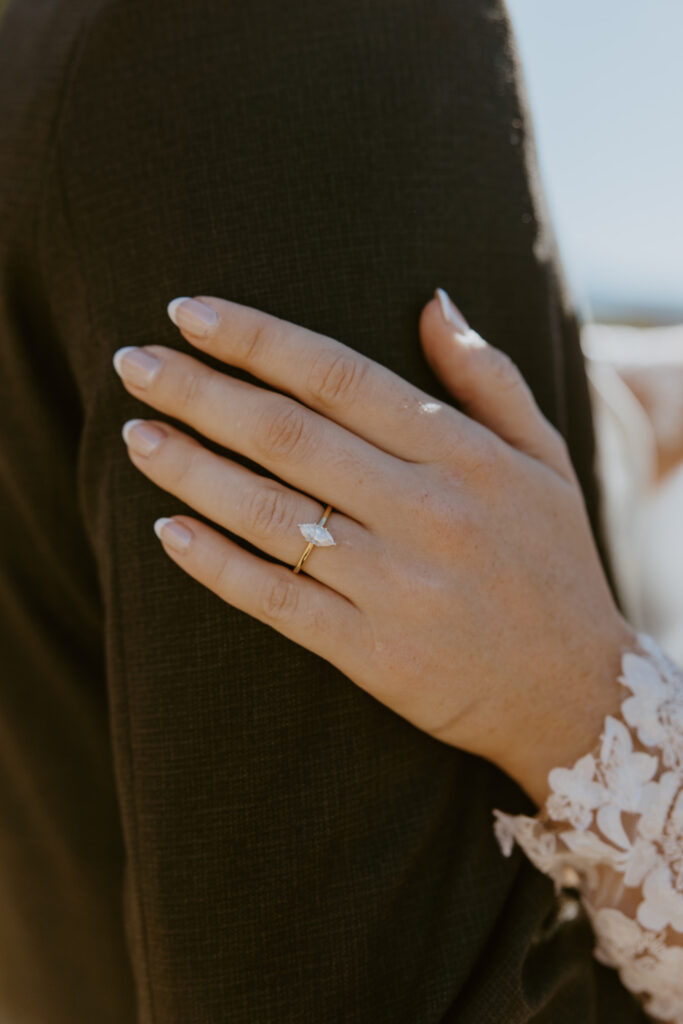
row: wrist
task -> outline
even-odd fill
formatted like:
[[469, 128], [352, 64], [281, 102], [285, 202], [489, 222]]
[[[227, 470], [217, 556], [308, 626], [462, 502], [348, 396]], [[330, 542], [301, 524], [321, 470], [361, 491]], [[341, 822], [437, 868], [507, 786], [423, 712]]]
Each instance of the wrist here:
[[500, 766], [512, 777], [540, 808], [550, 794], [548, 775], [553, 768], [562, 767], [570, 768], [583, 756], [593, 751], [599, 742], [607, 715], [620, 716], [621, 701], [628, 695], [618, 678], [621, 673], [623, 653], [639, 650], [636, 631], [618, 614], [613, 630], [603, 633], [583, 663], [568, 671], [565, 685], [550, 711], [535, 719], [528, 735], [519, 737], [515, 748]]

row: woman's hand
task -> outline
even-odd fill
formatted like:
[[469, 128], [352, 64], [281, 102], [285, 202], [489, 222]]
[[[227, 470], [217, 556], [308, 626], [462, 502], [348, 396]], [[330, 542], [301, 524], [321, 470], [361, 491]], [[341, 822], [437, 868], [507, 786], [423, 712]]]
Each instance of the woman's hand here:
[[[131, 460], [149, 479], [227, 530], [286, 564], [264, 560], [195, 518], [182, 514], [154, 525], [167, 553], [184, 571], [225, 600], [325, 658], [374, 697], [438, 740], [490, 759], [510, 775], [540, 804], [547, 794], [546, 777], [552, 767], [572, 763], [596, 743], [605, 714], [619, 708], [618, 677], [621, 649], [634, 646], [635, 635], [615, 607], [597, 554], [583, 500], [562, 436], [543, 416], [513, 361], [470, 329], [442, 291], [422, 311], [419, 334], [429, 364], [468, 413], [443, 404], [384, 367], [336, 341], [251, 308], [213, 297], [173, 300], [168, 313], [192, 346], [279, 389], [276, 393], [216, 371], [199, 360], [161, 344], [118, 350], [114, 363], [131, 395], [276, 474], [282, 484], [214, 453], [165, 421], [128, 421], [123, 430]], [[336, 545], [313, 549], [299, 574], [291, 572], [306, 544], [297, 524], [317, 522], [327, 502], [333, 506], [327, 525]], [[152, 449], [150, 427], [160, 436]], [[190, 542], [182, 546], [180, 526]]]

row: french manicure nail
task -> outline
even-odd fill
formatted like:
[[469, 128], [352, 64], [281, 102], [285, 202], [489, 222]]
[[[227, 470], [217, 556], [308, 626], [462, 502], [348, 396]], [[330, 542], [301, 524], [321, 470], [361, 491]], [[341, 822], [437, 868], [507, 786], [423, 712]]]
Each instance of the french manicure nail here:
[[145, 387], [151, 384], [159, 369], [161, 363], [158, 358], [136, 346], [124, 346], [115, 352], [113, 358], [113, 365], [120, 377], [138, 386]]
[[186, 551], [194, 536], [190, 531], [170, 517], [159, 517], [154, 524], [154, 531], [159, 539], [164, 541], [172, 548], [179, 551]]
[[125, 422], [122, 428], [122, 435], [127, 445], [134, 451], [142, 455], [148, 455], [157, 447], [165, 435], [161, 429], [148, 423], [141, 419], [132, 419]]
[[218, 316], [213, 308], [197, 300], [187, 297], [179, 297], [172, 300], [167, 307], [167, 313], [172, 322], [178, 327], [199, 336], [207, 336], [212, 333], [218, 322]]
[[444, 319], [455, 328], [455, 335], [461, 345], [474, 348], [485, 347], [487, 343], [467, 322], [462, 314], [443, 289], [437, 288], [435, 293], [438, 299]]
[[460, 310], [457, 308], [443, 288], [437, 288], [435, 293], [439, 301], [442, 313], [446, 321], [460, 331], [464, 332], [469, 329], [469, 325]]

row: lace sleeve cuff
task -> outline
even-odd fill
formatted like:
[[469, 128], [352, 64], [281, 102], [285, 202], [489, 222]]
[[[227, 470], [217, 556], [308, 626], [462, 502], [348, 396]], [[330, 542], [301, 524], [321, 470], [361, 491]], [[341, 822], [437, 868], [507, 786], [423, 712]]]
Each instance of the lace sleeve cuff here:
[[641, 998], [645, 1009], [653, 1018], [683, 1024], [683, 673], [648, 634], [638, 633], [639, 652], [624, 652], [619, 682], [625, 687], [619, 717], [606, 716], [600, 743], [571, 768], [555, 767], [548, 776], [550, 795], [536, 816], [510, 815], [494, 809], [494, 832], [504, 855], [509, 856], [516, 841], [536, 867], [551, 877], [557, 890], [570, 884], [578, 888], [596, 936], [595, 958], [618, 970], [623, 984]]

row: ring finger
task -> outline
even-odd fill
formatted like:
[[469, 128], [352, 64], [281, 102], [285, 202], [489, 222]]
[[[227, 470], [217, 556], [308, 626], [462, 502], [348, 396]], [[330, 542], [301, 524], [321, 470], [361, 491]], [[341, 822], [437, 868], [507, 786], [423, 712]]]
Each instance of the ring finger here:
[[[210, 452], [198, 442], [168, 424], [155, 421], [132, 420], [125, 423], [122, 433], [133, 464], [155, 483], [215, 523], [240, 536], [269, 554], [293, 566], [297, 562], [307, 543], [297, 524], [318, 522], [323, 510], [321, 502], [262, 476], [228, 459]], [[302, 570], [353, 600], [354, 583], [363, 577], [358, 568], [367, 564], [373, 543], [372, 536], [362, 525], [333, 509], [326, 525], [336, 544], [325, 548], [321, 558], [314, 549], [309, 555]], [[145, 435], [151, 431], [159, 435], [158, 443], [152, 449]]]

